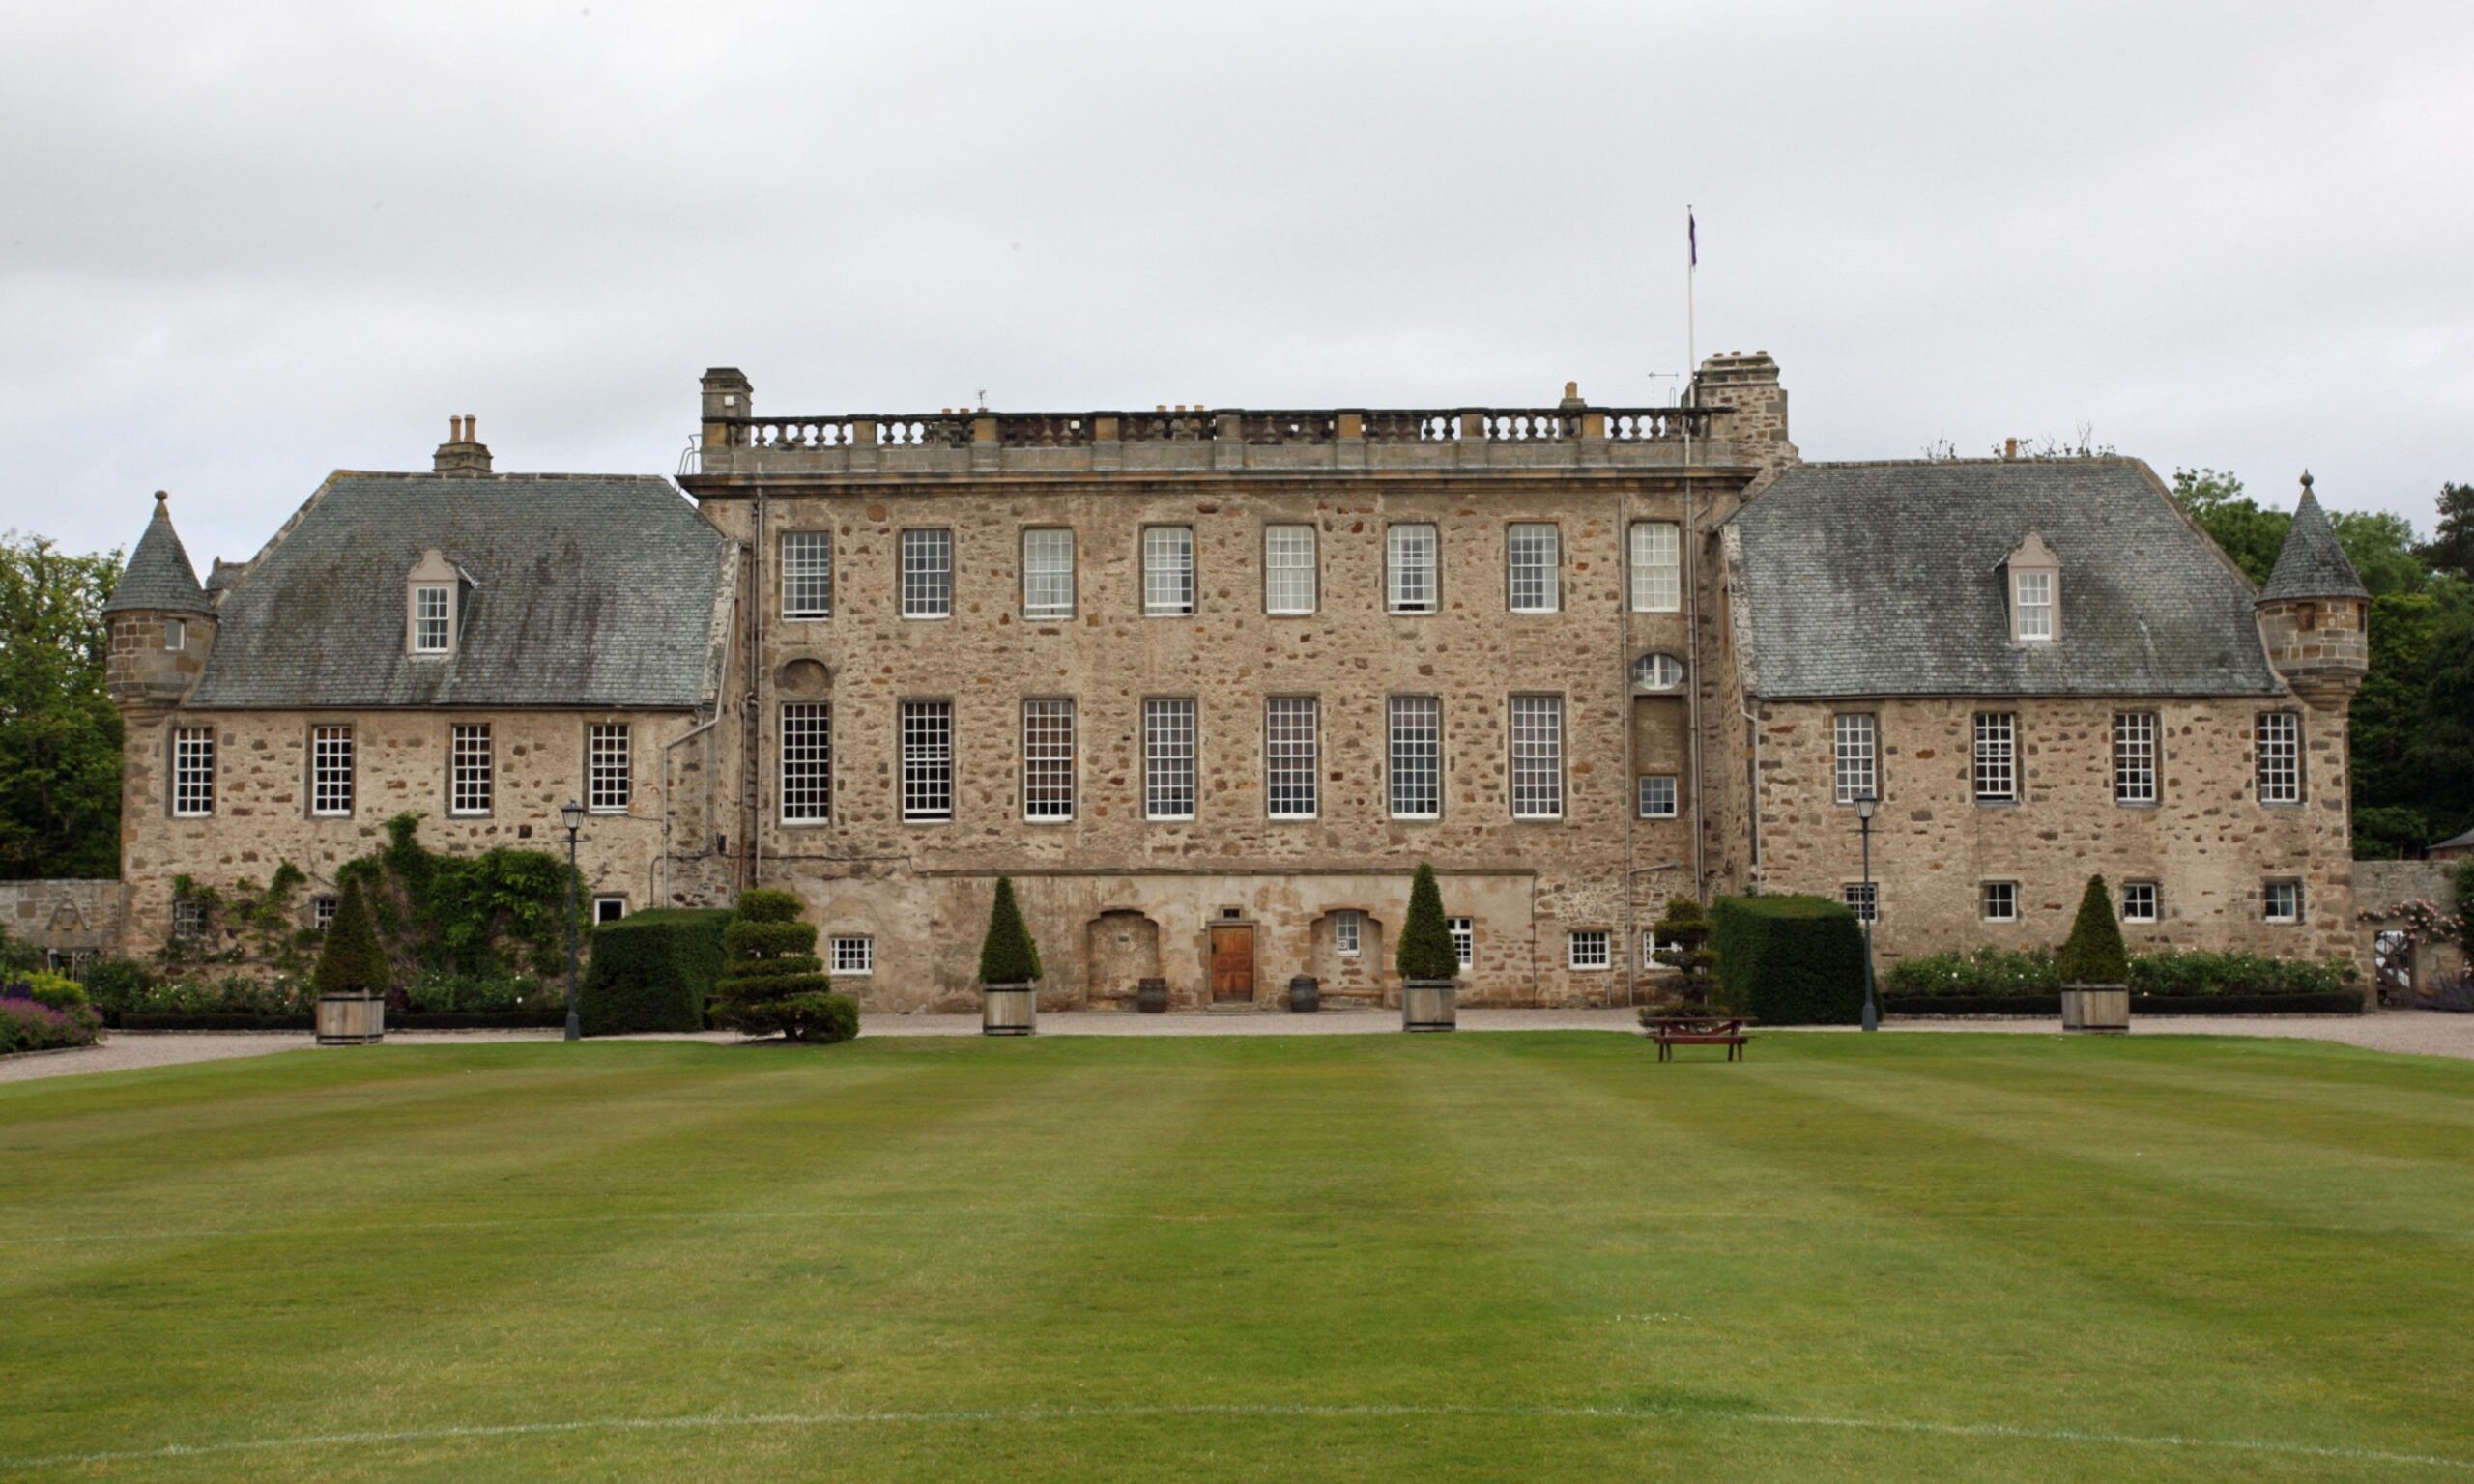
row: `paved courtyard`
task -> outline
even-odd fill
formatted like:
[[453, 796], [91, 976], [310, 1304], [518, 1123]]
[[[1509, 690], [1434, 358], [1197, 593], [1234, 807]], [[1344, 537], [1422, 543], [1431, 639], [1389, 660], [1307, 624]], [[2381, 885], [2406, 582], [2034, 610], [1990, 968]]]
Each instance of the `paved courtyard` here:
[[[2367, 1016], [2150, 1017], [2136, 1021], [2136, 1033], [2309, 1039], [2382, 1051], [2474, 1059], [2474, 1017], [2423, 1011], [2390, 1011]], [[266, 1055], [313, 1047], [308, 1033], [115, 1033], [94, 1048], [0, 1058], [0, 1083]], [[1040, 1018], [1041, 1034], [1054, 1036], [1269, 1036], [1387, 1034], [1397, 1031], [1396, 1012], [1344, 1011], [1304, 1015], [1251, 1013], [1146, 1015], [1115, 1012], [1045, 1013]], [[1573, 1030], [1630, 1033], [1637, 1028], [1629, 1009], [1511, 1010], [1467, 1009], [1458, 1017], [1462, 1032]], [[864, 1019], [862, 1035], [873, 1037], [970, 1036], [980, 1032], [975, 1014], [882, 1014]], [[2044, 1018], [1892, 1019], [1884, 1026], [1887, 1033], [1984, 1032], [2057, 1036], [2057, 1021]], [[388, 1036], [388, 1044], [469, 1044], [479, 1041], [555, 1041], [557, 1030], [396, 1033]], [[740, 1039], [723, 1032], [697, 1037], [633, 1038], [731, 1042]], [[1798, 1028], [1798, 1032], [1835, 1033], [1848, 1028]]]

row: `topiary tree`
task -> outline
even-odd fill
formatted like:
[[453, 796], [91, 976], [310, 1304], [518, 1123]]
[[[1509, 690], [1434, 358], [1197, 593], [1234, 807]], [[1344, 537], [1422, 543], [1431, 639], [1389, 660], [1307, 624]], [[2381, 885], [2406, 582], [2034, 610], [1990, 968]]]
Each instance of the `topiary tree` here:
[[1430, 864], [1421, 862], [1414, 876], [1409, 905], [1396, 952], [1396, 968], [1403, 980], [1456, 980], [1459, 964], [1444, 910], [1436, 876]]
[[389, 960], [378, 937], [374, 919], [358, 876], [346, 876], [333, 918], [328, 928], [312, 980], [318, 994], [385, 994], [391, 979]]
[[1021, 913], [1009, 876], [998, 879], [979, 960], [978, 977], [981, 985], [1015, 985], [1035, 983], [1043, 972], [1036, 946]]
[[1678, 897], [1669, 899], [1664, 914], [1653, 928], [1654, 938], [1662, 945], [1654, 955], [1656, 961], [1676, 970], [1681, 982], [1672, 986], [1674, 1009], [1688, 1013], [1707, 1009], [1711, 975], [1716, 955], [1708, 948], [1713, 926], [1696, 899]]
[[813, 953], [818, 928], [802, 920], [803, 903], [795, 894], [780, 890], [757, 888], [741, 893], [735, 915], [723, 930], [724, 965], [716, 985], [715, 1021], [753, 1037], [780, 1033], [791, 1041], [829, 1042], [849, 1040], [857, 1033], [857, 1007], [849, 997], [831, 992], [821, 960]]
[[2128, 980], [2128, 956], [2105, 878], [2099, 874], [2089, 877], [2070, 934], [2057, 959], [2059, 977], [2064, 985], [2123, 985]]

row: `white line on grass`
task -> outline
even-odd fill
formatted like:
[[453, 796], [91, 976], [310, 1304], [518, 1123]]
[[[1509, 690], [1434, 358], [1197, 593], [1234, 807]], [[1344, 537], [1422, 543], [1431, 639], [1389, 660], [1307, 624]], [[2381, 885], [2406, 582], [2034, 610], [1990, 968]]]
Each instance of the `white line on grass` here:
[[[293, 1239], [529, 1227], [547, 1224], [591, 1225], [858, 1220], [1033, 1219], [1121, 1220], [1174, 1224], [1289, 1220], [1329, 1215], [1325, 1211], [1245, 1210], [1182, 1213], [1028, 1207], [874, 1207], [791, 1210], [653, 1213], [601, 1213], [442, 1220], [267, 1227], [74, 1232], [0, 1239], [0, 1247], [263, 1238]], [[2459, 1229], [2390, 1223], [2360, 1223], [2167, 1214], [2103, 1213], [1910, 1213], [1884, 1215], [1805, 1214], [1761, 1211], [1683, 1211], [1543, 1204], [1529, 1206], [1423, 1206], [1393, 1208], [1353, 1207], [1351, 1214], [1367, 1217], [1634, 1215], [1651, 1222], [1736, 1221], [1825, 1223], [1833, 1227], [1943, 1222], [1984, 1224], [2218, 1227], [2368, 1235], [2463, 1237]]]
[[2314, 1458], [2474, 1471], [2474, 1459], [2277, 1441], [2129, 1434], [2009, 1425], [1736, 1412], [1713, 1408], [1648, 1407], [1263, 1404], [1082, 1406], [590, 1419], [326, 1434], [132, 1449], [0, 1458], [0, 1469], [26, 1470], [230, 1454], [599, 1433], [1099, 1421], [1193, 1418], [1263, 1419], [1510, 1418], [1627, 1421], [1683, 1420], [1768, 1427], [1861, 1430], [1940, 1437], [2078, 1444], [2157, 1450], [2206, 1450]]

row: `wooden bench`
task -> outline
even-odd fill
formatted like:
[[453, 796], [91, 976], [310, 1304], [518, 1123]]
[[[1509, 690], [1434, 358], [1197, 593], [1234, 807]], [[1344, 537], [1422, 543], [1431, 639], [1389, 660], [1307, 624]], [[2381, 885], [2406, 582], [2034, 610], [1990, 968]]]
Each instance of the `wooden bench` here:
[[1671, 1062], [1674, 1047], [1681, 1045], [1721, 1045], [1727, 1048], [1727, 1060], [1731, 1062], [1744, 1059], [1750, 1036], [1746, 1028], [1752, 1022], [1742, 1017], [1657, 1017], [1647, 1022], [1645, 1028], [1657, 1046], [1659, 1062]]

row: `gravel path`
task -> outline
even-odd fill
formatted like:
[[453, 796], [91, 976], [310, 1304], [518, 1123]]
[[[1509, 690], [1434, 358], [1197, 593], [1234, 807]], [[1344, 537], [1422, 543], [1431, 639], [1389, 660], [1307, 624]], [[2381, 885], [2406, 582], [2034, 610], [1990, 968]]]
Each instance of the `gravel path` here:
[[[2186, 1034], [2319, 1040], [2380, 1051], [2474, 1059], [2474, 1016], [2424, 1011], [2390, 1011], [2368, 1016], [2145, 1017], [2136, 1020], [2134, 1034]], [[307, 1049], [315, 1042], [307, 1033], [118, 1033], [93, 1048], [0, 1058], [0, 1083], [93, 1072], [120, 1071]], [[1044, 1035], [1163, 1036], [1396, 1034], [1397, 1012], [1341, 1011], [1307, 1015], [1265, 1013], [1143, 1015], [1111, 1012], [1043, 1013], [1039, 1024]], [[1463, 1031], [1543, 1030], [1632, 1031], [1636, 1026], [1631, 1010], [1462, 1010], [1458, 1021]], [[2058, 1035], [2057, 1021], [2043, 1018], [1892, 1019], [1884, 1023], [1887, 1032], [1978, 1032]], [[869, 1036], [967, 1036], [979, 1033], [979, 1017], [968, 1013], [870, 1016], [862, 1033]], [[560, 1032], [545, 1031], [400, 1032], [388, 1036], [388, 1044], [468, 1044], [477, 1042], [556, 1040]], [[733, 1043], [734, 1035], [630, 1038]]]

